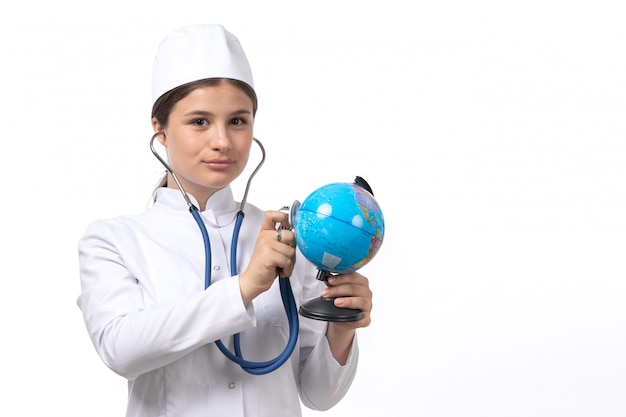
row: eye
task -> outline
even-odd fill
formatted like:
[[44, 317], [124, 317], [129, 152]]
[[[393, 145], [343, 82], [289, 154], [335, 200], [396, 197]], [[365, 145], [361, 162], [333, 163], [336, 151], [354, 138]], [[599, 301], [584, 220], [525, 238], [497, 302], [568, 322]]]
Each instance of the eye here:
[[234, 118], [231, 120], [231, 124], [236, 126], [240, 126], [246, 124], [246, 120], [245, 120], [242, 118]]
[[193, 124], [197, 126], [206, 126], [208, 123], [206, 119], [196, 119], [192, 121], [192, 125]]

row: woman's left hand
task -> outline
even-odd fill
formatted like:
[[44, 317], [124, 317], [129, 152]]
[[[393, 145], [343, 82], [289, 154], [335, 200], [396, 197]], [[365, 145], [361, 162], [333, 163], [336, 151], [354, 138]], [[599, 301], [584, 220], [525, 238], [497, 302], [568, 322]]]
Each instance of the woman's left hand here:
[[340, 308], [347, 308], [358, 309], [363, 312], [363, 316], [361, 320], [350, 322], [329, 322], [326, 336], [330, 345], [331, 351], [336, 360], [341, 364], [345, 364], [348, 356], [354, 335], [356, 329], [369, 326], [371, 322], [372, 298], [373, 294], [369, 287], [369, 280], [364, 276], [357, 272], [347, 273], [349, 274], [334, 275], [330, 276], [326, 282], [327, 286], [322, 292], [322, 296], [334, 298], [334, 305]]
[[370, 314], [372, 309], [372, 292], [369, 287], [369, 280], [364, 276], [357, 272], [338, 275], [331, 275], [327, 281], [327, 287], [322, 293], [322, 297], [333, 297], [335, 306], [342, 308], [360, 309], [363, 313], [363, 319], [353, 322], [333, 322], [334, 324], [346, 329], [354, 329], [362, 327], [366, 327], [370, 324], [371, 320]]

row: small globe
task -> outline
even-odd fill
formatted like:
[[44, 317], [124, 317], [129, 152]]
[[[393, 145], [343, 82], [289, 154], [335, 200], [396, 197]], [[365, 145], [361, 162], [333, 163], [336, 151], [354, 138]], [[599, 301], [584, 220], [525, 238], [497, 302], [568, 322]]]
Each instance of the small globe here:
[[305, 257], [323, 271], [340, 274], [352, 272], [362, 267], [372, 260], [382, 245], [384, 234], [384, 220], [382, 212], [373, 195], [361, 185], [356, 183], [332, 183], [319, 188], [309, 195], [303, 202], [292, 207], [292, 222], [298, 247]]

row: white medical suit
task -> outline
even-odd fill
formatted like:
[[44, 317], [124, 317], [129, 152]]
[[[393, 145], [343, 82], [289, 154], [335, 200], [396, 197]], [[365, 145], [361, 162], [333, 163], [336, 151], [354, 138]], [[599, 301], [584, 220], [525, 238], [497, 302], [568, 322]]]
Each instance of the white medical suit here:
[[[213, 342], [219, 338], [233, 352], [232, 335], [240, 332], [242, 355], [246, 360], [258, 362], [272, 360], [282, 352], [288, 339], [289, 327], [280, 294], [278, 281], [246, 307], [242, 302], [237, 276], [230, 276], [230, 249], [235, 217], [240, 205], [233, 198], [231, 188], [227, 187], [211, 196], [202, 214], [209, 234], [211, 246], [211, 286], [204, 290], [205, 252], [201, 232], [179, 190], [167, 188], [157, 189], [156, 202], [142, 214], [97, 221], [90, 225], [79, 242], [81, 292], [77, 301], [96, 351], [108, 367], [128, 380], [127, 417], [232, 417], [243, 416], [266, 417], [301, 416], [300, 402], [313, 409], [324, 410], [333, 406], [345, 395], [355, 375], [358, 358], [358, 346], [355, 338], [347, 363], [342, 367], [332, 357], [325, 335], [327, 323], [301, 317], [298, 344], [288, 361], [275, 371], [265, 375], [252, 375], [224, 356]], [[265, 213], [248, 203], [240, 233], [237, 254], [237, 272], [243, 272], [252, 252]], [[295, 270], [290, 279], [297, 305], [320, 295], [323, 283], [315, 279], [316, 268], [298, 252]]]

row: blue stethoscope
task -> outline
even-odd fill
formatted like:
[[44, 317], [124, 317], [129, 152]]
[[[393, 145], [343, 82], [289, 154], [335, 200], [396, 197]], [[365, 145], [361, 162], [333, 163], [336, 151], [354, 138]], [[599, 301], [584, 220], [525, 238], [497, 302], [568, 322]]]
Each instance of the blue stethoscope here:
[[[298, 338], [299, 326], [298, 312], [290, 282], [289, 277], [279, 277], [279, 284], [282, 301], [287, 315], [289, 326], [289, 339], [283, 352], [274, 359], [263, 362], [252, 362], [246, 360], [242, 357], [239, 332], [233, 336], [235, 353], [233, 353], [219, 340], [214, 341], [220, 351], [231, 360], [239, 365], [250, 374], [260, 375], [269, 373], [277, 369], [289, 358], [295, 347]], [[152, 152], [174, 179], [186, 202], [192, 215], [199, 227], [203, 237], [205, 252], [205, 289], [211, 285], [211, 248], [207, 230], [198, 209], [191, 201], [175, 174], [164, 159], [157, 153], [154, 147], [154, 139], [159, 135], [165, 135], [162, 131], [151, 136], [150, 147]], [[250, 176], [248, 180], [240, 207], [236, 215], [230, 251], [230, 268], [231, 276], [237, 275], [237, 263], [236, 256], [239, 233], [244, 216], [244, 209], [251, 181], [265, 161], [265, 150], [259, 139], [253, 138], [262, 151], [262, 159]]]

